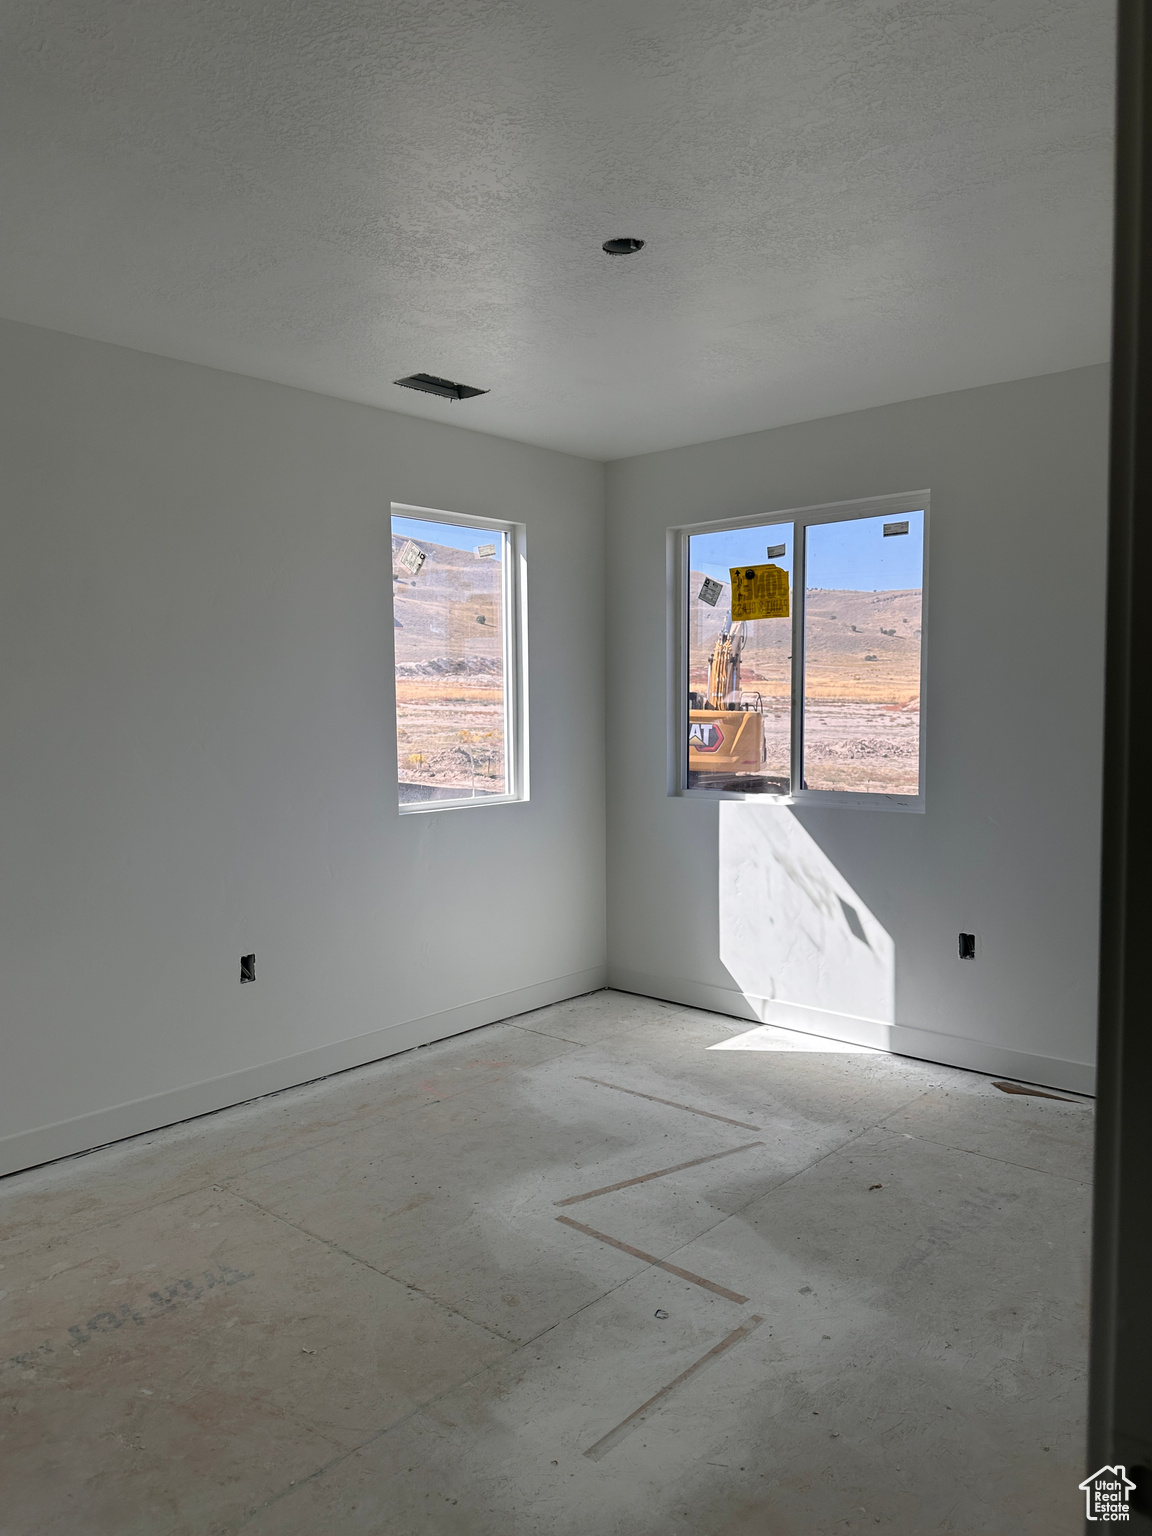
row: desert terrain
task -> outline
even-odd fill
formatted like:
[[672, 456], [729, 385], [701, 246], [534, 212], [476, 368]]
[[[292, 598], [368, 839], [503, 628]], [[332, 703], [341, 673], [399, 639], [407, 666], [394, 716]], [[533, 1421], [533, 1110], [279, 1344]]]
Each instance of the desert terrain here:
[[[395, 565], [406, 538], [394, 537], [396, 677], [399, 775], [403, 800], [405, 786], [478, 795], [503, 793], [505, 787], [503, 642], [500, 625], [500, 567], [498, 561], [420, 539], [427, 559], [415, 578]], [[809, 592], [806, 630], [807, 690], [805, 773], [808, 788], [897, 793], [915, 792], [918, 766], [920, 591], [813, 591]], [[741, 665], [744, 700], [758, 694], [763, 708], [767, 755], [764, 776], [785, 779], [789, 772], [790, 620], [774, 619], [750, 623]], [[726, 619], [726, 591], [714, 609], [694, 599], [704, 578], [693, 572], [690, 611], [690, 688], [701, 693], [706, 688], [709, 656]]]
[[402, 801], [424, 797], [404, 791], [406, 786], [424, 786], [437, 790], [457, 790], [463, 795], [502, 794], [505, 788], [503, 643], [501, 628], [501, 566], [494, 558], [479, 559], [471, 552], [416, 539], [427, 560], [414, 578], [395, 563], [408, 539], [393, 536], [398, 762]]
[[[876, 592], [814, 589], [807, 593], [805, 782], [808, 788], [881, 793], [916, 793], [918, 771], [921, 610], [919, 589]], [[750, 623], [742, 663], [741, 685], [745, 703], [758, 693], [763, 704], [768, 754], [764, 775], [788, 774], [791, 620], [771, 619]], [[704, 574], [691, 572], [689, 618], [689, 687], [698, 693], [706, 689], [709, 657], [727, 618], [727, 587], [713, 610], [697, 600]]]

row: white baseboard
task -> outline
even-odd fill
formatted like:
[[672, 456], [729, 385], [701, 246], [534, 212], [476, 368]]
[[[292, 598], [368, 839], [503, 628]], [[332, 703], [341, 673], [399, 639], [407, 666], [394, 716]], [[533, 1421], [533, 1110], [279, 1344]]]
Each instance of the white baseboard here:
[[1095, 1065], [1019, 1051], [989, 1043], [912, 1026], [886, 1023], [741, 993], [737, 989], [675, 977], [658, 977], [609, 965], [608, 984], [613, 989], [681, 1003], [714, 1012], [877, 1049], [999, 1077], [1090, 1095], [1095, 1093]]
[[192, 1118], [384, 1058], [605, 987], [607, 967], [594, 967], [319, 1048], [67, 1120], [0, 1138], [0, 1175], [28, 1168]]

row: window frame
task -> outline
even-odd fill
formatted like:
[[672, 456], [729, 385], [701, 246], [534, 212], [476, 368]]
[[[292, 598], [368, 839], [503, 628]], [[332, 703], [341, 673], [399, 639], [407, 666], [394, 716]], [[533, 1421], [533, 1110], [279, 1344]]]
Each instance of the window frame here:
[[[529, 801], [526, 529], [524, 523], [392, 501], [389, 514], [389, 547], [391, 551], [392, 518], [405, 517], [501, 535], [504, 557], [501, 562], [501, 630], [504, 659], [504, 749], [508, 789], [503, 794], [436, 799], [404, 803], [399, 801], [399, 751], [396, 688], [395, 626], [392, 630], [392, 722], [398, 813], [404, 815], [507, 805]], [[392, 589], [394, 618], [396, 585]]]
[[[668, 795], [684, 799], [748, 801], [786, 806], [852, 808], [922, 813], [926, 810], [926, 701], [929, 580], [930, 491], [924, 490], [726, 518], [715, 518], [669, 528], [667, 538], [667, 567], [669, 602], [668, 649], [669, 704]], [[918, 774], [919, 791], [915, 796], [842, 790], [811, 790], [800, 787], [803, 763], [805, 622], [806, 616], [806, 529], [812, 525], [882, 516], [898, 517], [915, 511], [924, 513], [920, 675], [920, 708]], [[779, 524], [793, 524], [792, 623], [790, 792], [786, 794], [753, 793], [688, 786], [689, 560], [689, 540], [692, 535]]]

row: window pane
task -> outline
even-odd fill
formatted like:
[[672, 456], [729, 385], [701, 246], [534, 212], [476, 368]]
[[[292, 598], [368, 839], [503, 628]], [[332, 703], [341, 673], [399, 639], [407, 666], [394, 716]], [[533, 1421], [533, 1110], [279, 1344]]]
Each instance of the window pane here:
[[919, 793], [920, 675], [923, 562], [923, 511], [809, 525], [806, 531], [805, 585], [804, 786], [809, 789], [913, 795]]
[[399, 795], [400, 803], [508, 794], [506, 762], [504, 568], [507, 558], [507, 537], [503, 532], [397, 516], [392, 521]]
[[[688, 649], [688, 787], [788, 794], [790, 787], [791, 633], [793, 526], [789, 522], [689, 536]], [[740, 589], [752, 592], [753, 606], [776, 607], [778, 616], [746, 619], [733, 622], [732, 570]], [[766, 566], [785, 574], [776, 582]]]

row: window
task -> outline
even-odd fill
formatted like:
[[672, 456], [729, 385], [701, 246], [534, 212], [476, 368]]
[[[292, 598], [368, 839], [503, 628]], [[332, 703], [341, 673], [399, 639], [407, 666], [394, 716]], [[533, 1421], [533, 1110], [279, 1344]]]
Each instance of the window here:
[[923, 494], [780, 514], [776, 517], [675, 530], [683, 622], [677, 695], [674, 791], [783, 798], [800, 803], [860, 804], [912, 810], [923, 809], [921, 704], [928, 497]]
[[392, 549], [399, 802], [402, 811], [468, 806], [526, 798], [526, 777], [522, 749], [522, 688], [523, 536], [519, 527], [406, 507], [392, 507]]

